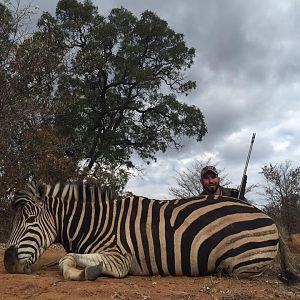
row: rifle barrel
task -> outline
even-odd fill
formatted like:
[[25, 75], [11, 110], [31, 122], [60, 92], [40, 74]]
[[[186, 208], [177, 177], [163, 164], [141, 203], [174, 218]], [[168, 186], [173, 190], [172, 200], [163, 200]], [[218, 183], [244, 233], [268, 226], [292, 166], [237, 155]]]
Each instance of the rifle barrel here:
[[247, 157], [245, 166], [244, 170], [243, 175], [246, 175], [247, 170], [251, 154], [253, 145], [254, 143], [255, 138], [256, 134], [257, 133], [253, 133], [250, 146]]
[[252, 150], [252, 149], [254, 142], [256, 134], [257, 133], [253, 133], [251, 141], [250, 146], [247, 157], [246, 162], [244, 169], [242, 178], [240, 186], [239, 198], [239, 200], [241, 196], [241, 192], [244, 191], [245, 193], [245, 187], [246, 189], [245, 185], [244, 187], [242, 186], [246, 184], [243, 184], [246, 178], [247, 178], [246, 175], [249, 162]]

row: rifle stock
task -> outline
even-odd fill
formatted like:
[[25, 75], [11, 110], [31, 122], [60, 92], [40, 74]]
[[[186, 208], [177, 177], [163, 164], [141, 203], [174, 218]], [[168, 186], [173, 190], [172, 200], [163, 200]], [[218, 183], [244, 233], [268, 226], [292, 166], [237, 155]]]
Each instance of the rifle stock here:
[[240, 187], [238, 199], [243, 200], [245, 200], [245, 194], [247, 182], [247, 176], [248, 175], [244, 174], [242, 180], [241, 187]]

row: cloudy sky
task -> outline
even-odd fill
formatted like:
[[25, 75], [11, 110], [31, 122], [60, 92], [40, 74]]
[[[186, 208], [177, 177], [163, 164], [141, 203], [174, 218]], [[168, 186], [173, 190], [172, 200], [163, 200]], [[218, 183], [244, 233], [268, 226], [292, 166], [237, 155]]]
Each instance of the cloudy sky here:
[[[185, 1], [179, 0], [162, 1], [158, 0], [93, 0], [101, 15], [107, 16], [112, 8], [123, 6], [138, 15], [146, 9], [157, 13], [159, 17], [167, 21], [170, 27], [179, 33], [183, 33], [188, 46], [196, 49], [195, 63], [185, 76], [197, 82], [197, 90], [181, 100], [199, 107], [205, 116], [208, 132], [201, 143], [189, 139], [180, 151], [170, 150], [166, 153], [159, 153], [157, 162], [144, 166], [144, 176], [137, 177], [129, 181], [127, 188], [137, 194], [159, 199], [170, 199], [169, 187], [176, 186], [176, 173], [190, 167], [196, 159], [200, 160], [209, 157], [218, 162], [219, 167], [224, 168], [234, 187], [240, 183], [252, 135], [255, 131], [256, 137], [248, 170], [248, 184], [260, 184], [263, 179], [259, 172], [264, 165], [270, 163], [279, 163], [290, 159], [295, 166], [299, 166], [300, 148], [300, 80], [300, 2], [296, 0], [283, 0], [279, 1], [269, 0], [189, 0]], [[38, 15], [47, 10], [54, 14], [57, 1], [31, 0], [31, 4], [38, 7]], [[253, 193], [250, 200], [264, 204], [262, 197]], [[24, 3], [28, 0], [20, 0]]]

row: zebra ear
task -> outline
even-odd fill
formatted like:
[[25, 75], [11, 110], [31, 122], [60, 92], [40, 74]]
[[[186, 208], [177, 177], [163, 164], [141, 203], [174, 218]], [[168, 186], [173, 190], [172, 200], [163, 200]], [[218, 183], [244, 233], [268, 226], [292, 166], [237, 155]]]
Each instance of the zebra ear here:
[[36, 185], [37, 198], [36, 200], [40, 203], [38, 204], [43, 205], [46, 193], [47, 186], [44, 182], [40, 181], [38, 181], [38, 183]]

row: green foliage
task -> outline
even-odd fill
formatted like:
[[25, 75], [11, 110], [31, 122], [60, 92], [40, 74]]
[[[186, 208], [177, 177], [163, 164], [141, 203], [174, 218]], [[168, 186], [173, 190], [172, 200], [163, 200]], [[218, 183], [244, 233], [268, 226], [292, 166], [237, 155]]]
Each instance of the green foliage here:
[[[183, 35], [173, 31], [166, 22], [150, 11], [145, 11], [138, 17], [123, 8], [113, 9], [107, 17], [98, 14], [98, 10], [91, 1], [62, 0], [58, 1], [55, 17], [45, 11], [39, 20], [37, 30], [30, 36], [25, 36], [17, 42], [11, 38], [18, 29], [15, 17], [4, 5], [0, 5], [1, 33], [0, 57], [5, 68], [1, 69], [2, 96], [0, 137], [1, 148], [5, 154], [1, 163], [3, 167], [1, 180], [3, 189], [23, 180], [34, 177], [61, 177], [92, 176], [97, 168], [105, 171], [100, 173], [116, 185], [123, 188], [129, 175], [125, 170], [133, 167], [132, 154], [137, 155], [145, 160], [154, 159], [157, 151], [165, 151], [169, 147], [180, 148], [182, 139], [186, 136], [200, 141], [206, 132], [204, 118], [199, 108], [181, 102], [181, 98], [197, 86], [194, 81], [186, 80], [184, 74], [193, 64], [195, 49], [186, 46]], [[88, 162], [82, 173], [76, 166], [84, 161]], [[55, 163], [54, 173], [46, 170]], [[28, 136], [37, 137], [32, 143], [28, 140]], [[10, 59], [4, 62], [4, 55]], [[109, 177], [112, 173], [116, 180]]]
[[55, 123], [64, 135], [70, 137], [72, 151], [79, 152], [79, 156], [89, 159], [89, 169], [96, 161], [106, 165], [117, 162], [121, 164], [128, 163], [133, 153], [137, 153], [143, 159], [155, 159], [156, 151], [164, 151], [170, 146], [180, 147], [180, 139], [184, 136], [195, 137], [199, 142], [206, 132], [203, 115], [197, 107], [180, 103], [176, 97], [182, 93], [186, 94], [195, 87], [195, 82], [185, 81], [182, 73], [193, 64], [194, 49], [186, 47], [182, 34], [178, 34], [168, 27], [167, 23], [150, 11], [146, 11], [138, 18], [124, 8], [113, 9], [107, 18], [99, 16], [95, 8], [90, 1], [79, 3], [75, 1], [59, 1], [54, 21], [40, 24], [45, 37], [54, 33], [57, 35], [62, 48], [67, 50], [65, 57], [65, 68], [60, 75], [54, 101], [56, 106]]
[[6, 61], [6, 59], [9, 54], [9, 48], [10, 48], [12, 44], [11, 39], [11, 35], [14, 31], [15, 25], [14, 27], [14, 22], [12, 14], [10, 12], [7, 7], [0, 3], [0, 25], [1, 23], [0, 30], [0, 58], [2, 63]]

